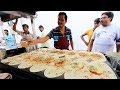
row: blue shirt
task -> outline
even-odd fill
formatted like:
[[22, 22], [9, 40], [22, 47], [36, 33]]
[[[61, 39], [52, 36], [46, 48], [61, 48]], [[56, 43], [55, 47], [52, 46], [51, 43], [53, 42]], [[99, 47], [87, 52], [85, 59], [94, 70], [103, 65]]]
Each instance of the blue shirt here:
[[9, 47], [7, 48], [14, 49], [16, 48], [15, 42], [15, 40], [14, 36], [9, 34], [10, 35], [5, 35], [5, 37], [6, 45]]

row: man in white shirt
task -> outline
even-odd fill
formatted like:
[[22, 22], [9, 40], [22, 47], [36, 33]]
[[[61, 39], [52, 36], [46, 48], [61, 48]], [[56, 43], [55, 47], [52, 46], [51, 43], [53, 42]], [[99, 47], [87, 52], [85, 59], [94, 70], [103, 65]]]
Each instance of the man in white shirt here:
[[92, 38], [90, 42], [90, 48], [89, 46], [88, 51], [95, 51], [100, 52], [104, 54], [107, 54], [109, 52], [113, 52], [114, 47], [116, 43], [116, 41], [120, 39], [120, 28], [115, 25], [111, 24], [112, 20], [113, 20], [114, 14], [111, 12], [104, 12], [103, 14], [102, 12], [101, 19], [101, 26], [100, 26], [97, 28], [96, 29], [93, 34]]
[[[40, 24], [39, 29], [41, 32], [41, 37], [40, 35], [41, 38], [46, 36], [47, 34], [45, 31], [43, 26], [41, 25]], [[41, 43], [41, 48], [49, 48], [49, 41], [45, 41], [47, 42]]]

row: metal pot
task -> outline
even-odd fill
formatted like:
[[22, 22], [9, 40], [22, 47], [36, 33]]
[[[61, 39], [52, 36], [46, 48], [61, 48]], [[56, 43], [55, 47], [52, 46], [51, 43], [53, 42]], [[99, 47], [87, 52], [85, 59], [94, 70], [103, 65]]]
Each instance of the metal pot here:
[[0, 49], [0, 60], [4, 59], [5, 57], [6, 59], [6, 54], [7, 56], [6, 51], [5, 49]]

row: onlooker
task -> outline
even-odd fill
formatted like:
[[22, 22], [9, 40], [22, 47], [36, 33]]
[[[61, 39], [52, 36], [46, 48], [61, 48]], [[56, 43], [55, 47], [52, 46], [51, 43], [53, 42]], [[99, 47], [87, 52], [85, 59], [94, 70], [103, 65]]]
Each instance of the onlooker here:
[[[89, 47], [89, 44], [92, 36], [95, 29], [100, 26], [100, 18], [96, 18], [94, 21], [94, 27], [91, 29], [89, 29], [83, 34], [81, 36], [82, 41], [86, 44], [85, 45]], [[88, 37], [88, 41], [85, 40], [84, 37], [85, 36], [87, 35]]]
[[5, 40], [6, 44], [9, 49], [16, 49], [17, 48], [16, 43], [16, 42], [15, 38], [12, 34], [11, 35], [7, 29], [5, 31], [4, 29], [5, 37], [2, 38]]
[[[45, 37], [47, 35], [46, 31], [45, 31], [43, 26], [41, 25], [40, 24], [39, 29], [41, 33], [41, 34], [40, 38]], [[45, 41], [47, 42], [41, 43], [41, 48], [49, 48], [49, 41]]]
[[115, 25], [111, 24], [112, 20], [113, 20], [114, 14], [111, 12], [104, 12], [103, 14], [102, 12], [101, 19], [101, 25], [97, 28], [95, 29], [94, 33], [90, 42], [90, 48], [89, 46], [88, 51], [92, 51], [90, 50], [100, 52], [104, 54], [108, 53], [109, 52], [113, 52], [114, 47], [116, 43], [116, 41], [120, 39], [120, 28], [119, 28]]

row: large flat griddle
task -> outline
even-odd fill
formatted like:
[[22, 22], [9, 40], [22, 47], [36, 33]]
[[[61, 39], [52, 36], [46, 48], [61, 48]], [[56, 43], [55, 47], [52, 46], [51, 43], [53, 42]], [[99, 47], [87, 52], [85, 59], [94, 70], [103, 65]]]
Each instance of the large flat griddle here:
[[[20, 69], [19, 70], [18, 65], [12, 66], [10, 66], [6, 64], [0, 63], [0, 69], [3, 69], [1, 70], [11, 73], [13, 75], [13, 79], [15, 76], [15, 78], [22, 79], [64, 79], [64, 74], [58, 77], [54, 78], [48, 78], [44, 76], [44, 71], [42, 71], [34, 73], [29, 71], [31, 69], [29, 68], [24, 69]], [[111, 64], [107, 61], [104, 62], [113, 70], [119, 80], [119, 77], [116, 72], [115, 72], [111, 66]]]

